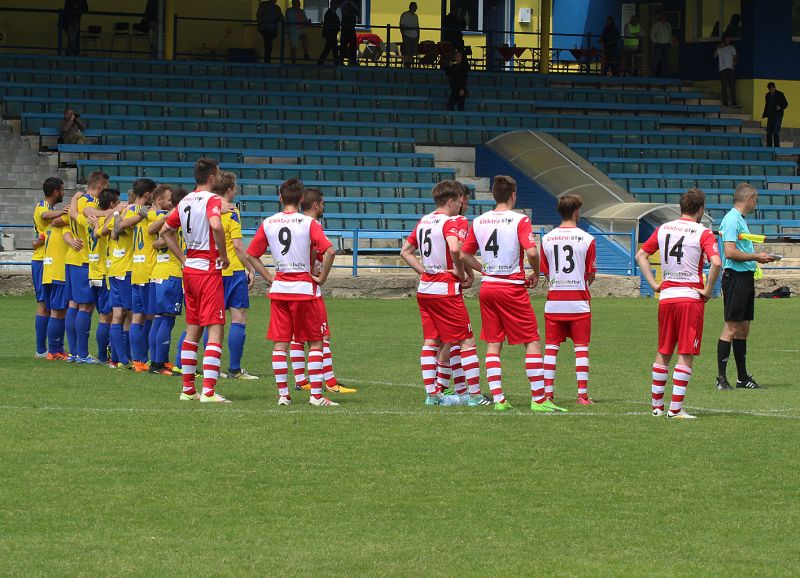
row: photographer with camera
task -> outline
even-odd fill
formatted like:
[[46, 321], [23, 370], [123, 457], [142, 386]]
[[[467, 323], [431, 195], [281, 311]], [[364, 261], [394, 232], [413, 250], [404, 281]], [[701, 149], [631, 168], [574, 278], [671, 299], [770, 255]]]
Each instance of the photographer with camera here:
[[83, 135], [82, 131], [86, 129], [86, 124], [80, 117], [80, 115], [75, 113], [73, 109], [67, 108], [64, 112], [64, 118], [59, 123], [58, 127], [60, 134], [59, 142], [65, 144], [88, 144], [87, 138]]

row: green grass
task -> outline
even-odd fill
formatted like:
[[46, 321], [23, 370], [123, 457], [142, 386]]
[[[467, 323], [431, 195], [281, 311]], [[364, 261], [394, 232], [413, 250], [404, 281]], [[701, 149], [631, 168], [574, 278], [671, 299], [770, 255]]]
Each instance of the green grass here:
[[[235, 402], [226, 407], [178, 403], [178, 379], [33, 360], [33, 307], [29, 298], [0, 299], [1, 334], [0, 568], [3, 575], [307, 575], [565, 575], [788, 575], [796, 573], [800, 519], [797, 446], [800, 406], [796, 388], [800, 343], [795, 322], [800, 318], [799, 301], [759, 301], [749, 348], [749, 364], [765, 391], [715, 391], [715, 344], [721, 324], [721, 301], [712, 301], [707, 308], [704, 353], [697, 361], [686, 404], [700, 419], [686, 423], [653, 418], [648, 413], [650, 369], [655, 347], [656, 304], [651, 300], [596, 299], [589, 389], [597, 405], [576, 407], [571, 347], [561, 349], [556, 396], [571, 412], [564, 416], [530, 415], [520, 347], [504, 351], [505, 386], [517, 411], [497, 416], [489, 408], [424, 408], [418, 373], [420, 330], [415, 301], [330, 300], [329, 307], [334, 334], [334, 363], [341, 379], [360, 388], [356, 395], [342, 396], [340, 408], [311, 408], [303, 392], [291, 408], [278, 408], [269, 368], [265, 302], [259, 298], [252, 313], [244, 366], [264, 377], [258, 382], [222, 382], [218, 390]], [[474, 322], [478, 325], [477, 301], [469, 301]]]

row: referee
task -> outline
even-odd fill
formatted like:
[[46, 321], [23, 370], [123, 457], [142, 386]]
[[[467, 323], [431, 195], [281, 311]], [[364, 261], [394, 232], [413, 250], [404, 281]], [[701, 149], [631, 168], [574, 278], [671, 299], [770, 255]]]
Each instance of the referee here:
[[732, 348], [737, 368], [736, 388], [758, 389], [759, 385], [747, 371], [746, 362], [747, 339], [751, 322], [754, 316], [754, 299], [755, 295], [754, 278], [757, 263], [768, 263], [775, 260], [765, 253], [753, 253], [753, 243], [749, 240], [740, 239], [740, 234], [750, 233], [744, 217], [756, 209], [758, 194], [756, 189], [747, 183], [741, 183], [735, 191], [733, 207], [724, 217], [720, 226], [720, 233], [724, 246], [724, 258], [722, 281], [725, 323], [717, 347], [718, 375], [716, 383], [718, 391], [733, 389], [727, 380], [726, 371], [727, 364]]

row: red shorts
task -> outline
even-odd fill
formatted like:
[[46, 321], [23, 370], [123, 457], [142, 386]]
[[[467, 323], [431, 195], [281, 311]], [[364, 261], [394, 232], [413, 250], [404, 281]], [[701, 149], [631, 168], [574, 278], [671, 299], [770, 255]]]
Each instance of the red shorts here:
[[273, 300], [271, 302], [271, 312], [267, 339], [276, 342], [289, 342], [293, 340], [302, 343], [322, 340], [322, 325], [319, 308], [315, 299], [305, 300]]
[[586, 315], [573, 319], [567, 319], [555, 317], [545, 314], [546, 332], [545, 343], [548, 344], [558, 345], [570, 339], [577, 345], [587, 345], [590, 343], [591, 331], [591, 314]]
[[430, 297], [417, 297], [421, 318], [424, 339], [437, 340], [449, 343], [457, 343], [474, 336], [469, 316], [462, 295], [452, 295], [454, 296]]
[[481, 339], [489, 343], [500, 343], [506, 340], [512, 345], [532, 342], [540, 340], [537, 320], [531, 304], [527, 289], [522, 285], [494, 282], [482, 282], [479, 295], [482, 322]]
[[213, 325], [224, 325], [226, 321], [225, 311], [223, 279], [221, 273], [203, 274], [194, 274], [185, 269], [183, 278], [186, 320], [187, 325], [198, 325], [203, 327]]
[[321, 297], [315, 299], [315, 301], [319, 314], [321, 325], [322, 337], [330, 337], [330, 329], [328, 323], [328, 317], [324, 299]]
[[699, 355], [703, 333], [704, 315], [704, 303], [699, 300], [690, 302], [660, 302], [658, 313], [658, 352], [664, 355], [672, 355], [677, 344], [679, 354], [688, 355]]

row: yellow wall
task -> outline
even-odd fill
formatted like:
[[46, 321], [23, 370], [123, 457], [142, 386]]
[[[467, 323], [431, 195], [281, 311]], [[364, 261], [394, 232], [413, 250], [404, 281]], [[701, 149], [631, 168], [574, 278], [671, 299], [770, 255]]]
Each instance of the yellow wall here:
[[[773, 79], [738, 79], [736, 83], [737, 98], [743, 107], [743, 112], [751, 115], [752, 120], [762, 123], [762, 126], [766, 127], [766, 119], [761, 120], [764, 104], [764, 98], [767, 91], [766, 85]], [[800, 128], [800, 81], [774, 80], [778, 89], [784, 93], [789, 104], [784, 116], [782, 126], [788, 128]], [[714, 80], [696, 81], [692, 84], [699, 89], [709, 91], [719, 94], [721, 90], [719, 81]]]

